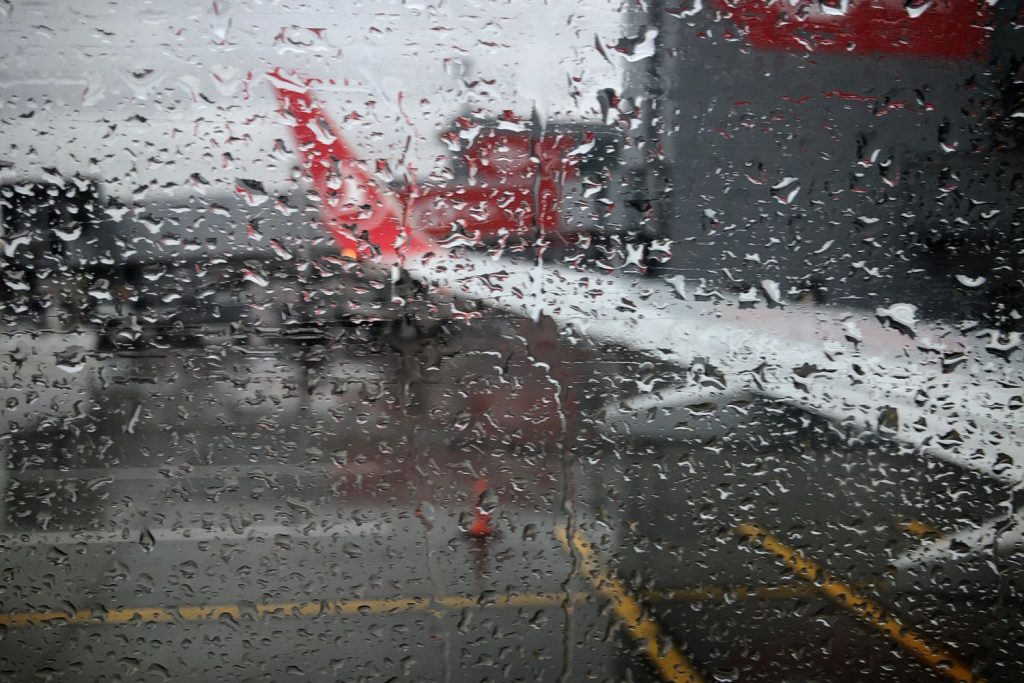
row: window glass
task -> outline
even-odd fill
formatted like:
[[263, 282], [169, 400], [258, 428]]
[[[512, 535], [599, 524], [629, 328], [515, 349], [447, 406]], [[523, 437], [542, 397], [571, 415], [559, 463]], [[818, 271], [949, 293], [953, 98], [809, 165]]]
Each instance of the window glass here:
[[663, 0], [99, 1], [0, 0], [0, 577], [0, 679], [15, 681], [508, 681], [1018, 681], [1024, 664], [1022, 498], [1024, 487], [1024, 155], [1021, 0]]

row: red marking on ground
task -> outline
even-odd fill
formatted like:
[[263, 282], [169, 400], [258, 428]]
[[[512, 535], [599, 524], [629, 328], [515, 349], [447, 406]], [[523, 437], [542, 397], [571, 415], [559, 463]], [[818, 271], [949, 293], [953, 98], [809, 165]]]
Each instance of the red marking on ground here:
[[823, 95], [827, 98], [837, 98], [845, 100], [863, 102], [874, 102], [879, 99], [875, 96], [866, 95], [834, 89], [830, 91], [823, 91]]

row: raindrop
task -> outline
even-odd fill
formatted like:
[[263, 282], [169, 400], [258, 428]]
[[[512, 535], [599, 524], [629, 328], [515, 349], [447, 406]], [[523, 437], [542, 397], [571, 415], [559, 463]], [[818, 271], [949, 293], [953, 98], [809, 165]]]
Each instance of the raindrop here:
[[766, 295], [773, 303], [781, 305], [783, 303], [781, 289], [778, 283], [772, 280], [764, 279], [760, 284]]
[[891, 305], [887, 308], [882, 307], [876, 308], [876, 315], [883, 318], [887, 318], [896, 323], [912, 331], [917, 323], [917, 306], [907, 303], [899, 303]]
[[955, 277], [959, 284], [967, 288], [976, 288], [982, 286], [988, 280], [984, 276], [972, 277], [958, 273]]
[[156, 543], [155, 537], [149, 529], [143, 529], [140, 533], [138, 542], [145, 552], [151, 552], [153, 549]]

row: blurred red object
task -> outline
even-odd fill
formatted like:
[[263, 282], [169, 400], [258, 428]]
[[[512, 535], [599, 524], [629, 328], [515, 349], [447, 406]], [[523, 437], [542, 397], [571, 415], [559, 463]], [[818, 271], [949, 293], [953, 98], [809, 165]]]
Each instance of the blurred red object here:
[[968, 0], [828, 0], [767, 3], [762, 0], [716, 0], [716, 4], [740, 29], [743, 36], [754, 48], [831, 53], [868, 54], [872, 53], [958, 59], [984, 58], [987, 54], [989, 13], [987, 4]]
[[481, 477], [476, 480], [474, 487], [473, 504], [474, 520], [466, 532], [474, 538], [482, 539], [493, 535], [494, 530], [491, 524], [491, 514], [481, 507], [484, 495], [488, 488], [488, 484], [486, 479]]

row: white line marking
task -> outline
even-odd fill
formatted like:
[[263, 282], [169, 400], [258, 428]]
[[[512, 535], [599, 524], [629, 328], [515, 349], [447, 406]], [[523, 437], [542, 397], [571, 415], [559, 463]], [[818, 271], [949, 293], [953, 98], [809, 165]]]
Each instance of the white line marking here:
[[257, 479], [267, 476], [288, 475], [292, 476], [319, 477], [329, 476], [333, 473], [340, 476], [349, 472], [349, 468], [317, 465], [217, 465], [194, 466], [182, 463], [164, 465], [156, 467], [137, 467], [62, 469], [35, 469], [15, 470], [9, 473], [10, 478], [23, 482], [30, 481], [51, 481], [111, 479], [115, 481], [128, 480], [132, 481], [151, 480], [171, 481], [178, 479], [201, 479], [235, 477], [246, 477]]
[[[46, 532], [29, 531], [0, 534], [0, 549], [5, 550], [22, 547], [83, 544], [96, 545], [140, 543], [147, 531], [156, 544], [169, 542], [242, 541], [272, 540], [278, 536], [288, 536], [291, 540], [320, 539], [338, 539], [391, 533], [395, 528], [391, 522], [375, 522], [358, 523], [351, 521], [341, 521], [330, 525], [307, 530], [299, 526], [273, 525], [255, 525], [236, 530], [229, 527], [219, 528], [146, 529], [132, 528], [110, 531], [87, 530], [66, 532], [62, 531]], [[421, 532], [413, 522], [409, 524], [417, 534]]]

